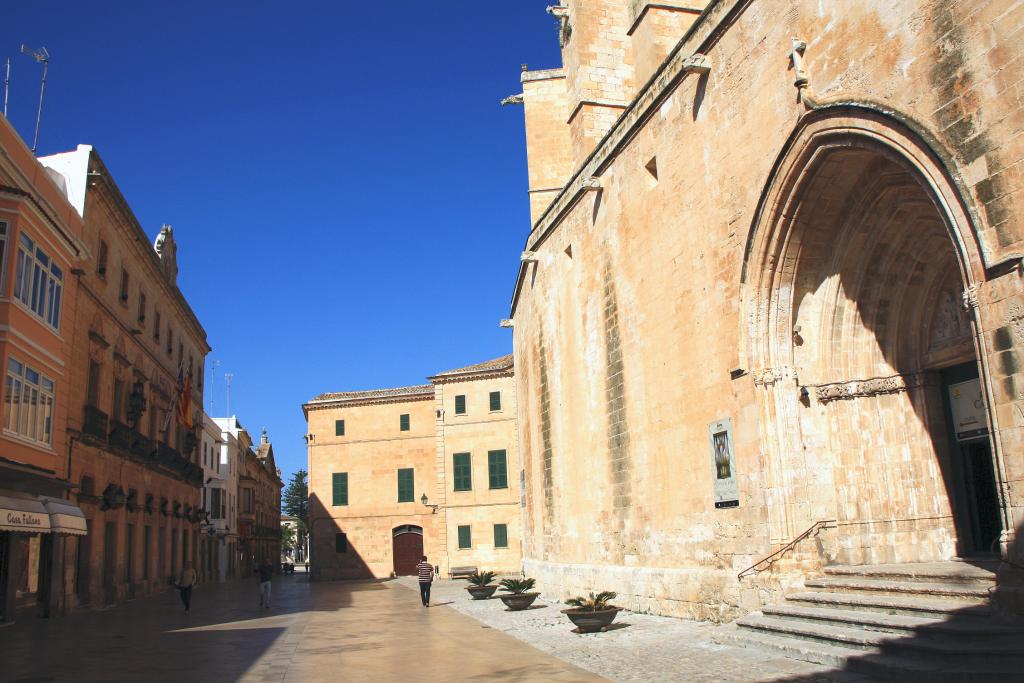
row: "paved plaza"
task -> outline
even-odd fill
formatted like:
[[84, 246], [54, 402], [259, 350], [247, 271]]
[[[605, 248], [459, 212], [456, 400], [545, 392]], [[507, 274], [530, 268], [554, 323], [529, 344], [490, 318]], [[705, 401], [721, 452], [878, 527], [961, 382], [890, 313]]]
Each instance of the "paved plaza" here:
[[498, 631], [482, 627], [478, 621], [447, 608], [422, 609], [418, 595], [396, 584], [367, 582], [309, 583], [303, 574], [275, 579], [273, 608], [260, 610], [256, 581], [199, 587], [194, 594], [192, 614], [186, 617], [174, 592], [99, 612], [89, 612], [54, 620], [24, 619], [0, 630], [0, 681], [7, 683], [42, 683], [50, 681], [173, 681], [178, 683], [248, 681], [399, 681], [411, 683], [449, 681], [543, 681], [580, 683], [603, 680]]
[[310, 583], [303, 574], [275, 579], [273, 609], [260, 610], [255, 580], [197, 588], [191, 615], [185, 616], [174, 592], [114, 608], [49, 620], [27, 618], [0, 630], [0, 680], [4, 683], [41, 683], [49, 681], [326, 681], [344, 680], [401, 682], [474, 681], [541, 682], [628, 681], [743, 682], [766, 681], [818, 682], [856, 680], [814, 665], [772, 657], [756, 651], [721, 646], [711, 642], [712, 625], [623, 612], [614, 631], [584, 637], [572, 633], [559, 604], [541, 601], [529, 612], [507, 613], [499, 600], [470, 601], [462, 582], [437, 581], [431, 609], [421, 608], [414, 581]]
[[[621, 683], [646, 683], [666, 681], [685, 683], [761, 683], [765, 682], [814, 683], [871, 683], [870, 679], [854, 673], [833, 671], [827, 667], [775, 656], [758, 650], [727, 646], [712, 641], [715, 624], [622, 611], [608, 631], [597, 634], [577, 635], [561, 611], [566, 605], [540, 598], [529, 611], [509, 612], [498, 599], [475, 601], [468, 598], [465, 581], [437, 581], [434, 586], [432, 598], [495, 629], [502, 631], [562, 660]], [[398, 581], [413, 589], [416, 579], [404, 577]]]

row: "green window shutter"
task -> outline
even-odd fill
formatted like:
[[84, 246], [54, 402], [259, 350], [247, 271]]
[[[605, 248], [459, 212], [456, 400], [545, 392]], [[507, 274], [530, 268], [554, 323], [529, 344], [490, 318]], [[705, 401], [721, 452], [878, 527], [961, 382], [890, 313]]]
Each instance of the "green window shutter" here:
[[397, 479], [398, 487], [398, 502], [414, 502], [414, 468], [404, 468], [398, 470], [398, 475]]
[[466, 414], [466, 395], [455, 395], [455, 414]]
[[336, 436], [345, 436], [345, 421], [342, 419], [340, 419], [335, 421], [336, 432]]
[[459, 549], [469, 549], [472, 547], [471, 534], [471, 527], [468, 525], [460, 525], [458, 528], [458, 545]]
[[504, 489], [508, 488], [507, 470], [507, 456], [505, 450], [494, 450], [488, 452], [488, 463], [489, 485], [489, 489]]
[[347, 537], [345, 533], [336, 533], [336, 553], [347, 553]]
[[348, 505], [348, 479], [347, 472], [332, 473], [332, 505], [337, 506]]
[[508, 548], [508, 532], [506, 524], [494, 524], [494, 546], [497, 548]]
[[453, 455], [453, 478], [455, 491], [470, 491], [472, 487], [471, 453], [457, 453]]
[[400, 414], [400, 431], [410, 431], [410, 414]]
[[490, 411], [501, 411], [501, 391], [495, 391], [489, 393], [489, 407]]

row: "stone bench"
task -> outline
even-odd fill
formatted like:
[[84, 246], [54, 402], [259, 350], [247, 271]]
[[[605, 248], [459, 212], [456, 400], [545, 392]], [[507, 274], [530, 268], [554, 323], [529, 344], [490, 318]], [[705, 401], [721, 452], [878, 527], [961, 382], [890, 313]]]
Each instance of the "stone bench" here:
[[460, 567], [451, 567], [449, 573], [450, 579], [461, 578], [465, 578], [477, 572], [478, 568], [474, 566], [462, 566]]

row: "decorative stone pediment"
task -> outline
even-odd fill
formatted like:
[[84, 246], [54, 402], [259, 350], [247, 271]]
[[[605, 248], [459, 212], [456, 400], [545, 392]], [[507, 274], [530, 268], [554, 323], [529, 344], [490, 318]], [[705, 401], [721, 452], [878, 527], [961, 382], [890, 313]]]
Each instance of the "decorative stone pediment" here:
[[797, 379], [797, 374], [795, 369], [790, 366], [782, 366], [775, 368], [770, 368], [758, 369], [751, 372], [755, 386], [770, 386], [783, 381], [790, 381], [795, 383]]
[[819, 402], [826, 403], [837, 400], [841, 400], [904, 392], [917, 387], [924, 386], [933, 375], [929, 373], [915, 373], [904, 375], [898, 375], [817, 385], [813, 387], [815, 395]]

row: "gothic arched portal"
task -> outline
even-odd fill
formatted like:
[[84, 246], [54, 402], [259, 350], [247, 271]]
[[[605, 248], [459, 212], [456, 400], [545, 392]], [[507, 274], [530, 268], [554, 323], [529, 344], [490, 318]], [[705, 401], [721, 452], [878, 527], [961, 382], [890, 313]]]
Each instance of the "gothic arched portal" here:
[[768, 495], [772, 542], [785, 542], [819, 519], [838, 521], [828, 559], [844, 563], [930, 561], [995, 550], [1002, 526], [995, 454], [990, 440], [983, 369], [977, 354], [970, 285], [979, 280], [981, 261], [968, 217], [936, 159], [905, 130], [879, 116], [861, 116], [848, 111], [817, 116], [796, 136], [767, 190], [745, 261], [748, 361], [758, 388], [762, 437], [773, 489]]

